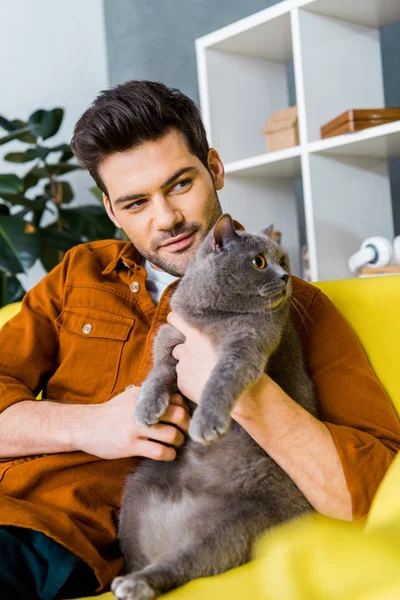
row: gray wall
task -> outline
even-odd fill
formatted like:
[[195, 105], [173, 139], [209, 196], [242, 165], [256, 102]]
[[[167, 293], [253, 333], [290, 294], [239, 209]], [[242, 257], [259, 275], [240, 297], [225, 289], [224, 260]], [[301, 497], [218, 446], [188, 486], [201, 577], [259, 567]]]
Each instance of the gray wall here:
[[202, 0], [103, 0], [105, 16], [110, 85], [115, 85], [131, 79], [145, 79], [162, 82], [171, 87], [176, 87], [197, 102], [199, 102], [196, 59], [194, 40], [215, 30], [277, 3], [281, 0]]

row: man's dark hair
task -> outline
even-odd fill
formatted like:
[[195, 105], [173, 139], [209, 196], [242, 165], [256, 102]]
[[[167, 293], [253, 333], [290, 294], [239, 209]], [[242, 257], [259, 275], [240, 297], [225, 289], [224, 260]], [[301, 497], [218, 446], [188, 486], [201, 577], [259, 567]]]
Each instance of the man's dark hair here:
[[185, 138], [189, 151], [198, 157], [209, 172], [208, 160], [207, 162], [209, 148], [205, 130], [198, 107], [194, 101], [175, 88], [169, 88], [162, 83], [143, 80], [133, 80], [110, 89], [101, 91], [90, 107], [85, 111], [76, 124], [70, 147], [80, 163], [86, 167], [100, 189], [108, 196], [107, 190], [98, 173], [99, 166], [103, 159], [112, 154], [134, 148], [147, 141], [155, 141], [161, 138], [172, 128], [177, 129]]

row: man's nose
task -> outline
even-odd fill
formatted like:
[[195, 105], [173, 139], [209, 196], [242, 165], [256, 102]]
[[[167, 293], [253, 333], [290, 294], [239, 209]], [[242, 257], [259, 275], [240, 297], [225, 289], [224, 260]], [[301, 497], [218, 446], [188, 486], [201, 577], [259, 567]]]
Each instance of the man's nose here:
[[166, 200], [163, 200], [156, 203], [155, 210], [153, 220], [153, 225], [156, 230], [171, 230], [179, 223], [183, 221], [183, 217], [181, 213], [177, 208], [170, 205]]

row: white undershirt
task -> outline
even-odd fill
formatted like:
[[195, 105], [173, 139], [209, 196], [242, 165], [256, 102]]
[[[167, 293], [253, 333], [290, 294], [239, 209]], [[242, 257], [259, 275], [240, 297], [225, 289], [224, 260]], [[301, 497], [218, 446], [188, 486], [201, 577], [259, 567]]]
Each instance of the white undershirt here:
[[149, 294], [155, 303], [158, 304], [159, 301], [163, 292], [168, 285], [177, 279], [177, 277], [163, 271], [156, 270], [152, 268], [147, 258], [144, 263], [144, 267], [146, 271], [147, 275], [146, 282], [146, 288]]

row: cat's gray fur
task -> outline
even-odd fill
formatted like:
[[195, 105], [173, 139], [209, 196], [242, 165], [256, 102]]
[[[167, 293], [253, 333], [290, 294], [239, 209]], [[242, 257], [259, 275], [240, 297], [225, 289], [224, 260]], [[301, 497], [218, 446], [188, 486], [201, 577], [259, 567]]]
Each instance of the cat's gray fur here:
[[[173, 296], [171, 307], [189, 323], [208, 334], [218, 349], [218, 361], [204, 390], [198, 408], [189, 402], [192, 414], [188, 440], [171, 463], [146, 460], [128, 477], [123, 497], [118, 536], [126, 559], [126, 575], [113, 580], [112, 589], [117, 598], [128, 600], [147, 600], [196, 578], [223, 572], [250, 560], [253, 543], [264, 530], [311, 510], [309, 502], [286, 474], [229, 415], [239, 395], [265, 371], [296, 401], [312, 414], [317, 415], [316, 399], [312, 382], [305, 370], [299, 339], [290, 318], [291, 279], [287, 264], [278, 264], [283, 250], [268, 236], [272, 226], [259, 235], [236, 230], [231, 217], [224, 214], [202, 243]], [[170, 393], [176, 390], [176, 361], [171, 354], [173, 347], [184, 340], [172, 325], [163, 325], [157, 334], [154, 347], [154, 367], [142, 386], [135, 412], [135, 420], [140, 424], [152, 424], [158, 421], [167, 407]], [[266, 258], [267, 268], [256, 269], [251, 259], [260, 254]]]

